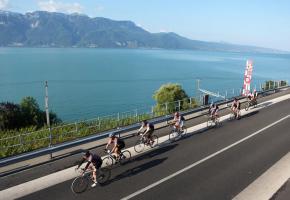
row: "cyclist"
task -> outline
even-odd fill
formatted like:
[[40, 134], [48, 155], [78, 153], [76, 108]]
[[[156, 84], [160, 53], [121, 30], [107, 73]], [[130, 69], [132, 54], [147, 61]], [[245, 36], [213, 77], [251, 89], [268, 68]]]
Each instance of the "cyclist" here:
[[256, 90], [257, 89], [254, 89], [253, 93], [252, 96], [253, 94], [253, 99], [254, 103], [257, 103], [257, 100], [258, 94]]
[[88, 168], [89, 169], [93, 171], [93, 182], [94, 182], [91, 186], [91, 187], [95, 187], [97, 184], [97, 179], [96, 181], [97, 173], [98, 169], [102, 166], [102, 161], [101, 157], [96, 154], [93, 154], [89, 151], [85, 151], [87, 152], [83, 153], [82, 159], [80, 163], [77, 167], [76, 169], [80, 169], [78, 168], [86, 161], [88, 162], [83, 170], [82, 176], [85, 172]]
[[232, 104], [232, 107], [231, 108], [234, 113], [235, 113], [236, 118], [237, 120], [240, 116], [239, 117], [240, 109], [240, 103], [238, 99], [236, 98], [234, 98], [234, 100]]
[[256, 104], [257, 96], [257, 92], [255, 88], [252, 93], [249, 93], [247, 97], [248, 98], [248, 102], [249, 100], [251, 104], [254, 105]]
[[110, 133], [109, 138], [109, 140], [106, 146], [106, 150], [108, 149], [109, 145], [113, 144], [114, 145], [111, 151], [112, 152], [116, 154], [117, 156], [117, 162], [120, 158], [121, 151], [125, 146], [125, 142], [121, 139], [117, 137], [116, 137], [114, 133]]
[[145, 132], [142, 134], [146, 136], [147, 143], [148, 145], [150, 141], [153, 145], [154, 141], [152, 138], [152, 135], [154, 131], [154, 126], [153, 124], [148, 122], [145, 120], [141, 122], [143, 123], [142, 124], [140, 128], [137, 133], [138, 135], [142, 129], [145, 128], [146, 128]]
[[254, 99], [257, 99], [258, 95], [258, 91], [257, 93], [256, 89], [254, 89], [253, 94]]
[[210, 117], [212, 121], [217, 121], [215, 120], [219, 117], [218, 110], [219, 112], [219, 108], [217, 104], [213, 104], [213, 106], [211, 106], [210, 111]]
[[174, 130], [182, 131], [184, 124], [185, 119], [181, 114], [180, 116], [179, 112], [175, 112], [173, 121], [174, 125]]
[[248, 96], [247, 97], [248, 101], [252, 101], [254, 97], [254, 93], [249, 92]]

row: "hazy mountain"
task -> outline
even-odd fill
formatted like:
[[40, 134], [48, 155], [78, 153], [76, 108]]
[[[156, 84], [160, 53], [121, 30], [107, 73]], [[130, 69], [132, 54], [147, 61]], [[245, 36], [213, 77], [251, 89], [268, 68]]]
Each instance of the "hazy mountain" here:
[[41, 11], [37, 11], [32, 13], [21, 14], [4, 11], [0, 11], [0, 46], [16, 46], [39, 47], [87, 47], [110, 48], [153, 48], [176, 49], [207, 50], [228, 51], [249, 52], [280, 53], [281, 51], [265, 48], [230, 44], [213, 42], [206, 42], [188, 39], [173, 33], [151, 33], [134, 24], [132, 21], [117, 21], [101, 17], [91, 18], [85, 15], [74, 14], [68, 15], [60, 13], [54, 13]]

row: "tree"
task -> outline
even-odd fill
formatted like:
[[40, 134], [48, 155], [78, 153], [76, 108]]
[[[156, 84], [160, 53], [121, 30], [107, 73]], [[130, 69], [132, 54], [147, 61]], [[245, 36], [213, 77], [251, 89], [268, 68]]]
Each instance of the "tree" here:
[[42, 121], [41, 111], [37, 102], [33, 97], [26, 97], [24, 98], [23, 98], [20, 104], [20, 107], [24, 116], [24, 121], [26, 126], [34, 125], [39, 126], [41, 127], [43, 119]]
[[[32, 97], [24, 97], [21, 102], [20, 105], [8, 102], [4, 102], [0, 103], [0, 130], [17, 129], [23, 128], [25, 127], [34, 126], [38, 128], [40, 128], [46, 125], [46, 112], [41, 110], [36, 100]], [[62, 122], [61, 121], [54, 112], [50, 112], [50, 116], [49, 114], [51, 124], [54, 124]]]
[[[154, 109], [155, 112], [159, 112], [161, 114], [170, 113], [179, 110], [183, 110], [188, 108], [192, 106], [196, 106], [195, 100], [191, 101], [185, 91], [182, 89], [181, 85], [177, 84], [170, 83], [163, 85], [154, 93], [153, 97], [157, 102], [157, 104]], [[191, 105], [190, 106], [190, 101], [193, 104]], [[178, 101], [180, 101], [180, 105], [179, 103]]]
[[22, 119], [23, 119], [23, 116], [19, 105], [9, 102], [3, 102], [1, 103], [0, 104], [0, 130], [13, 129], [22, 127], [24, 123]]

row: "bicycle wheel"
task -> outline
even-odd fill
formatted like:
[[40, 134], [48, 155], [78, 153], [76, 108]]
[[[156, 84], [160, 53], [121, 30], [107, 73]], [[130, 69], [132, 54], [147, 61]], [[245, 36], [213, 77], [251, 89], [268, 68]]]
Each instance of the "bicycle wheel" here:
[[142, 142], [144, 141], [138, 140], [135, 145], [134, 148], [135, 152], [139, 153], [143, 151], [145, 146], [146, 145]]
[[158, 136], [156, 135], [152, 135], [151, 137], [153, 141], [153, 142], [154, 143], [150, 142], [150, 147], [153, 148], [157, 146], [158, 144]]
[[247, 112], [250, 106], [250, 102], [247, 102], [246, 105], [245, 109]]
[[73, 182], [72, 181], [71, 189], [73, 192], [77, 194], [80, 193], [84, 192], [87, 188], [89, 184], [89, 180], [87, 176], [80, 176], [76, 178], [75, 178]]
[[126, 150], [121, 153], [120, 164], [125, 164], [130, 161], [131, 157], [131, 152], [128, 150]]
[[215, 121], [215, 127], [219, 127], [221, 125], [220, 118], [218, 116]]
[[211, 118], [209, 118], [207, 122], [207, 126], [208, 128], [212, 126], [213, 124], [213, 122]]
[[109, 167], [112, 166], [114, 161], [113, 160], [110, 156], [106, 156], [105, 158], [103, 158], [102, 162], [103, 160], [103, 164], [105, 167]]
[[231, 114], [230, 112], [228, 120], [230, 121], [234, 119], [235, 119], [235, 115], [234, 112], [231, 111]]
[[169, 140], [171, 141], [175, 141], [176, 138], [178, 134], [175, 130], [171, 130], [171, 132], [169, 134]]
[[254, 108], [256, 108], [258, 103], [257, 100], [255, 100], [253, 106], [254, 104]]
[[183, 125], [182, 130], [180, 134], [181, 138], [182, 137], [187, 133], [187, 128], [188, 127], [184, 126]]
[[98, 171], [97, 182], [101, 185], [107, 182], [110, 178], [111, 174], [111, 170], [109, 168], [103, 167], [105, 168], [100, 168]]

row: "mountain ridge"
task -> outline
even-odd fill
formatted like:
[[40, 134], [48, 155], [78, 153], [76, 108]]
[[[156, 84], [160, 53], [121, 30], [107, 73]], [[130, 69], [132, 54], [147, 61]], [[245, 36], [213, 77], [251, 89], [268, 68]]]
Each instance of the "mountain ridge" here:
[[197, 50], [218, 51], [245, 52], [272, 53], [286, 53], [285, 51], [253, 46], [214, 42], [209, 42], [189, 39], [173, 32], [165, 33], [151, 33], [136, 25], [134, 22], [126, 20], [114, 20], [102, 17], [97, 17], [91, 18], [82, 14], [67, 14], [54, 12], [38, 11], [30, 12], [24, 14], [6, 11], [0, 11], [0, 46], [5, 47], [75, 47], [102, 48], [140, 48], [179, 49]]

